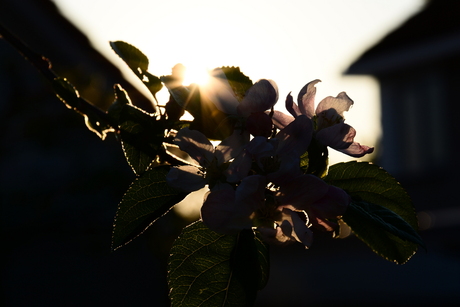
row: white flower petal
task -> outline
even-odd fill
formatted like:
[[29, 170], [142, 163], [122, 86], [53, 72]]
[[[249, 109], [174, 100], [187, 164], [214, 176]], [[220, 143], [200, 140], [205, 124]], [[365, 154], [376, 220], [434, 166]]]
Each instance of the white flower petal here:
[[289, 155], [295, 155], [300, 156], [307, 150], [311, 140], [313, 133], [313, 124], [311, 120], [307, 117], [303, 115], [300, 115], [292, 122], [278, 133], [275, 138], [280, 140], [280, 142], [277, 151], [278, 156]]
[[214, 156], [214, 147], [204, 134], [196, 130], [191, 130], [188, 128], [182, 128], [177, 134], [174, 143], [179, 146], [180, 149], [188, 153], [192, 159], [196, 160], [202, 166], [206, 166], [213, 160]]
[[198, 173], [199, 169], [193, 166], [185, 165], [183, 166], [175, 167], [171, 168], [166, 177], [166, 182], [172, 187], [182, 191], [189, 192], [196, 191], [204, 187], [206, 183], [206, 181], [203, 176]]
[[229, 166], [225, 172], [225, 174], [227, 181], [232, 183], [236, 183], [240, 181], [247, 176], [252, 166], [252, 157], [247, 151], [243, 151], [231, 162]]
[[253, 175], [244, 178], [236, 190], [235, 202], [237, 206], [241, 207], [242, 212], [244, 212], [249, 215], [257, 209], [258, 207], [263, 205], [265, 199], [264, 195], [266, 183], [265, 177], [260, 175]]
[[270, 143], [266, 137], [259, 136], [255, 136], [246, 147], [246, 150], [252, 155], [256, 156], [257, 158], [274, 155], [274, 148], [272, 143]]
[[307, 210], [308, 206], [321, 199], [329, 191], [329, 185], [321, 179], [313, 175], [307, 174], [299, 176], [287, 184], [281, 185], [277, 198], [283, 207], [291, 207], [297, 210]]
[[221, 142], [217, 147], [215, 151], [215, 155], [217, 158], [218, 164], [224, 163], [230, 160], [240, 154], [246, 144], [249, 143], [249, 133], [245, 131], [243, 133], [239, 130], [234, 130], [233, 134], [228, 137]]
[[273, 80], [261, 79], [254, 84], [248, 91], [238, 107], [239, 112], [243, 116], [247, 116], [252, 113], [259, 112], [263, 112], [268, 109], [272, 108], [278, 99], [278, 88], [276, 84]]
[[246, 204], [239, 203], [235, 201], [236, 194], [232, 187], [228, 184], [221, 184], [214, 188], [208, 193], [201, 209], [201, 216], [204, 224], [212, 230], [224, 234], [235, 234], [244, 229], [252, 228], [252, 222], [250, 217], [250, 213], [245, 206]]
[[[344, 115], [344, 112], [349, 110], [349, 108], [353, 105], [353, 101], [347, 96], [345, 92], [341, 92], [335, 97], [329, 96], [323, 99], [318, 105], [316, 111], [316, 115], [318, 115], [322, 112], [326, 111], [330, 109], [334, 109], [336, 112], [335, 116], [340, 115], [343, 119]], [[329, 118], [330, 122], [334, 122], [337, 120], [334, 118]]]
[[348, 148], [344, 149], [339, 149], [338, 151], [342, 152], [350, 156], [359, 158], [360, 157], [364, 156], [364, 155], [372, 153], [374, 151], [374, 147], [370, 147], [365, 145], [362, 145], [356, 142], [353, 142]]
[[314, 102], [316, 93], [316, 89], [315, 85], [320, 82], [322, 81], [318, 79], [317, 79], [310, 82], [304, 86], [301, 90], [298, 95], [298, 108], [300, 109], [301, 113], [305, 115], [310, 118], [311, 118], [315, 115], [314, 106]]
[[321, 142], [323, 145], [328, 146], [337, 150], [345, 149], [349, 147], [353, 142], [356, 133], [355, 129], [347, 124], [343, 123], [338, 123], [338, 124], [322, 129], [317, 132], [316, 136], [317, 140]]
[[285, 104], [286, 108], [290, 114], [291, 113], [294, 117], [296, 117], [302, 114], [300, 110], [296, 104], [294, 102], [291, 93], [289, 93], [286, 98]]
[[275, 126], [279, 129], [283, 129], [284, 128], [293, 121], [294, 121], [294, 117], [286, 114], [282, 112], [275, 110], [272, 117], [272, 121]]

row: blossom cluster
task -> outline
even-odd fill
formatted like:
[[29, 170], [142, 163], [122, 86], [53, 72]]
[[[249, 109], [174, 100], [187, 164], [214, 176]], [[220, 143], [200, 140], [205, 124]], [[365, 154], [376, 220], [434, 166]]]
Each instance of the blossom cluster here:
[[279, 98], [277, 85], [271, 80], [262, 79], [253, 84], [242, 98], [236, 96], [222, 69], [215, 69], [209, 85], [200, 89], [201, 98], [212, 103], [220, 111], [237, 119], [234, 123], [233, 133], [215, 146], [201, 131], [184, 128], [178, 131], [174, 138], [174, 143], [190, 156], [186, 163], [171, 168], [166, 178], [169, 185], [186, 192], [196, 191], [206, 186], [210, 189], [205, 196], [201, 210], [202, 221], [211, 230], [225, 234], [235, 234], [243, 229], [256, 228], [267, 242], [280, 243], [301, 242], [307, 249], [312, 243], [312, 228], [331, 231], [337, 228], [337, 221], [343, 215], [351, 201], [350, 197], [344, 190], [328, 184], [321, 178], [323, 174], [310, 167], [314, 161], [323, 161], [323, 168], [327, 170], [327, 146], [354, 157], [360, 157], [373, 152], [373, 148], [354, 142], [356, 130], [344, 122], [344, 113], [353, 105], [353, 101], [343, 92], [334, 97], [325, 97], [314, 109], [317, 79], [308, 83], [300, 90], [296, 104], [290, 93], [286, 98], [286, 107], [290, 115], [273, 109]]

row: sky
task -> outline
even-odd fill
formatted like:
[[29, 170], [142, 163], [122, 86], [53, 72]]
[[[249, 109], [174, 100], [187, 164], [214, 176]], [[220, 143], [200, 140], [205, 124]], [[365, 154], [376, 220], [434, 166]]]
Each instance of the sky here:
[[[423, 8], [425, 0], [285, 0], [281, 1], [267, 0], [197, 0], [193, 1], [181, 0], [156, 1], [148, 0], [54, 0], [64, 15], [86, 33], [95, 47], [117, 65], [134, 82], [133, 74], [110, 48], [109, 41], [123, 40], [139, 48], [150, 59], [149, 72], [158, 76], [169, 74], [175, 64], [182, 63], [191, 71], [202, 71], [222, 66], [237, 66], [254, 81], [263, 78], [274, 80], [278, 85], [280, 97], [276, 109], [283, 110], [286, 95], [291, 91], [294, 98], [305, 84], [315, 79], [323, 80], [317, 86], [316, 104], [325, 96], [334, 96], [343, 91], [356, 103], [345, 115], [346, 121], [358, 131], [355, 141], [375, 147], [378, 155], [378, 142], [381, 135], [378, 83], [371, 76], [342, 76], [346, 68], [362, 54], [408, 18]], [[353, 160], [352, 158], [331, 150], [330, 155], [331, 163]], [[159, 99], [165, 103], [167, 92], [163, 98], [160, 94]], [[360, 160], [370, 160], [374, 157], [370, 155]]]

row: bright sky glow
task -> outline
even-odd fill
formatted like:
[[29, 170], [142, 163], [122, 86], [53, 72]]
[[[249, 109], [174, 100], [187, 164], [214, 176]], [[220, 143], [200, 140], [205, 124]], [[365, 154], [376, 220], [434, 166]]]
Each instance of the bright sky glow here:
[[199, 85], [204, 85], [208, 82], [210, 77], [208, 71], [208, 69], [192, 63], [190, 63], [190, 64], [186, 66], [185, 77], [183, 83], [185, 85], [189, 85], [193, 83], [195, 83]]
[[[262, 78], [273, 79], [279, 87], [280, 97], [277, 108], [283, 111], [285, 97], [290, 91], [295, 98], [302, 86], [315, 78], [323, 81], [317, 85], [317, 103], [326, 96], [335, 96], [344, 90], [356, 103], [346, 116], [346, 121], [357, 130], [356, 141], [368, 145], [377, 145], [381, 135], [378, 84], [370, 77], [343, 77], [342, 72], [361, 54], [376, 43], [385, 35], [423, 7], [424, 0], [287, 0], [283, 1], [267, 0], [198, 0], [194, 1], [182, 0], [155, 1], [147, 0], [54, 0], [64, 14], [87, 34], [95, 47], [121, 68], [127, 76], [134, 76], [110, 48], [108, 41], [123, 40], [137, 47], [150, 58], [149, 72], [158, 76], [169, 74], [176, 63], [183, 63], [190, 72], [201, 72], [221, 66], [237, 66], [254, 81]], [[347, 156], [331, 150], [331, 163], [350, 160]]]

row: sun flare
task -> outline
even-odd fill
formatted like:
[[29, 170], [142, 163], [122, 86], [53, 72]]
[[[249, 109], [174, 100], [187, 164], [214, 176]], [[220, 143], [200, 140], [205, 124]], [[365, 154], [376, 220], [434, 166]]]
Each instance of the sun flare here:
[[206, 68], [194, 65], [185, 65], [185, 69], [184, 76], [183, 85], [189, 85], [194, 83], [202, 86], [208, 83], [209, 81], [210, 76], [208, 71]]

